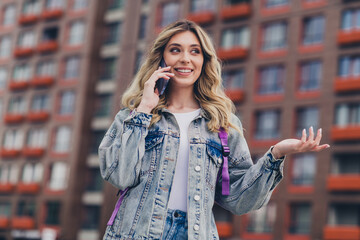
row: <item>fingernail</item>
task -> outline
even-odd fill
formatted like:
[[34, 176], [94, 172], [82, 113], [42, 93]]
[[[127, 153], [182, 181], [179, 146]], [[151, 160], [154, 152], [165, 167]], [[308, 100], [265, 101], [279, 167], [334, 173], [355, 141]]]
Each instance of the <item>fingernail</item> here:
[[320, 134], [322, 134], [322, 128], [319, 129]]

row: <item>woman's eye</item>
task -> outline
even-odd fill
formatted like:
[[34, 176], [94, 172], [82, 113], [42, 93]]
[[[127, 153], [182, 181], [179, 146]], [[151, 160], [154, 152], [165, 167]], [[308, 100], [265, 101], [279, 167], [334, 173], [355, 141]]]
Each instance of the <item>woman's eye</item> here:
[[198, 53], [196, 54], [200, 53], [200, 50], [199, 49], [194, 49], [190, 51], [193, 53]]
[[174, 48], [170, 49], [170, 52], [179, 52], [181, 51], [177, 48]]

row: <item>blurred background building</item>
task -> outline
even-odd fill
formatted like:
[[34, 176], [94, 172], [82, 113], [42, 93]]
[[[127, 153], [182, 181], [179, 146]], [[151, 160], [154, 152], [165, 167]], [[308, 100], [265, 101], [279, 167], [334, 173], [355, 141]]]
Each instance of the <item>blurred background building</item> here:
[[101, 239], [117, 198], [117, 190], [102, 180], [98, 168], [97, 147], [120, 107], [121, 95], [132, 79], [155, 36], [165, 25], [179, 19], [187, 18], [201, 24], [211, 36], [223, 64], [224, 86], [228, 95], [236, 103], [237, 112], [243, 123], [247, 140], [255, 161], [272, 145], [281, 139], [299, 137], [302, 129], [312, 126], [323, 129], [323, 141], [332, 145], [330, 149], [316, 154], [311, 153], [288, 156], [284, 170], [285, 178], [276, 190], [267, 206], [244, 216], [234, 216], [218, 207], [214, 207], [219, 233], [222, 239], [264, 240], [360, 240], [360, 1], [351, 0], [154, 0], [0, 0], [0, 165], [0, 240], [40, 239], [89, 240]]

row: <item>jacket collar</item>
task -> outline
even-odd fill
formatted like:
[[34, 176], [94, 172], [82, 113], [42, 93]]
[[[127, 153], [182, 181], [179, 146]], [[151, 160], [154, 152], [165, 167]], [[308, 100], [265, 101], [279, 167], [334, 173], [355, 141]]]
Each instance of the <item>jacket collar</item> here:
[[[210, 120], [209, 114], [201, 107], [200, 114], [199, 116], [194, 119], [196, 119], [202, 117], [208, 120]], [[164, 113], [168, 113], [172, 114], [168, 109], [164, 108], [163, 108], [158, 111]]]

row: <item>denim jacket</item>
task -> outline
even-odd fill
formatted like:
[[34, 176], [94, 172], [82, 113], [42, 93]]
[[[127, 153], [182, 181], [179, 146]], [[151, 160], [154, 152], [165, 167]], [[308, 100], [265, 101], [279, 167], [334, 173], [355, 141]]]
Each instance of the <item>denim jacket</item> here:
[[[150, 127], [152, 115], [123, 109], [116, 116], [114, 121], [105, 135], [99, 147], [100, 170], [103, 178], [121, 190], [129, 188], [125, 196], [112, 226], [108, 226], [103, 239], [161, 239], [167, 212], [167, 205], [171, 189], [179, 147], [179, 128], [174, 115], [164, 108], [160, 113], [162, 116], [161, 120]], [[231, 128], [229, 132], [228, 143], [231, 152], [228, 158], [230, 181], [230, 195], [224, 196], [221, 192], [221, 177], [217, 180], [218, 173], [222, 164], [222, 148], [218, 133], [209, 131], [207, 127], [208, 118], [206, 112], [202, 109], [200, 115], [191, 122], [188, 133], [189, 134], [190, 152], [188, 172], [188, 210], [188, 239], [219, 239], [212, 210], [214, 200], [221, 206], [235, 214], [240, 215], [259, 208], [268, 202], [272, 192], [283, 176], [283, 159], [274, 159], [270, 150], [254, 164], [251, 158], [247, 144], [242, 134]], [[231, 121], [241, 129], [241, 122], [234, 114]]]

